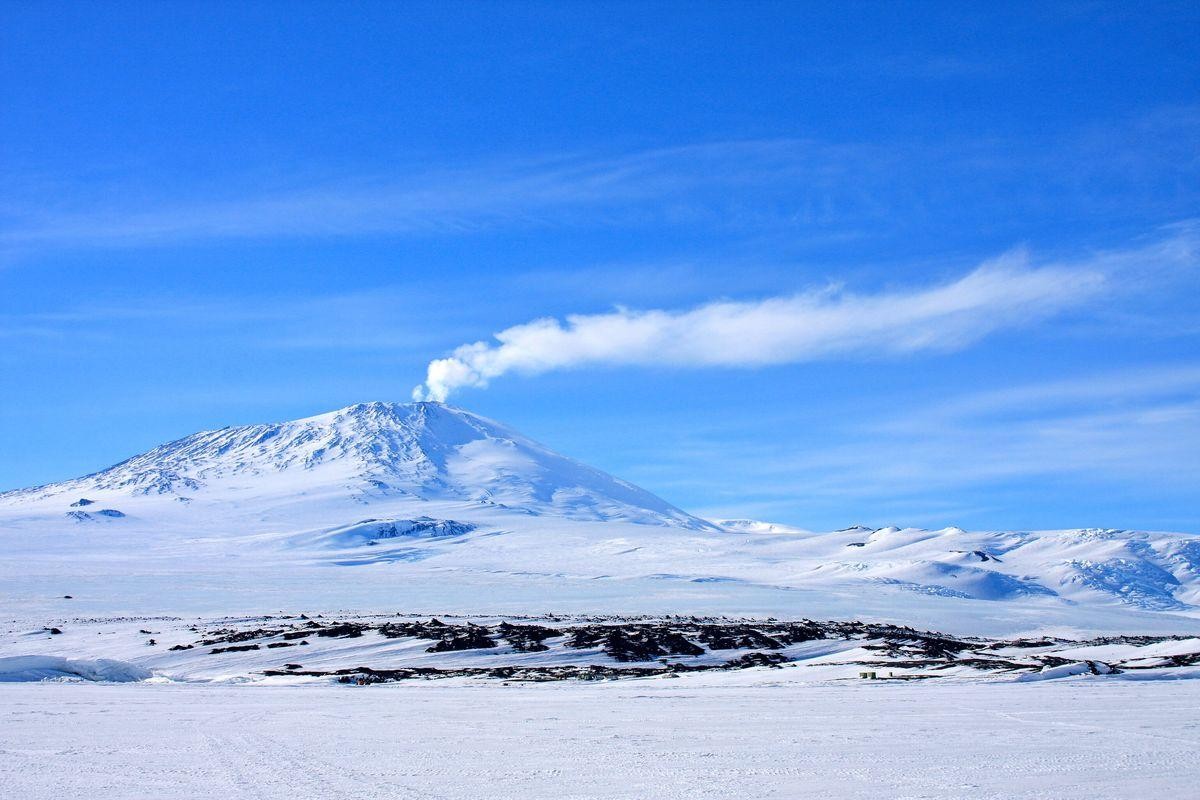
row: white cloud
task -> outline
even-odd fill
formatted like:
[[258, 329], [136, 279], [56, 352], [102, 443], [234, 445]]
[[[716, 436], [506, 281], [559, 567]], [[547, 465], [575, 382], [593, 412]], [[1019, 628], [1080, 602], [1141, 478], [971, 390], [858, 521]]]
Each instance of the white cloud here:
[[1027, 324], [1084, 302], [1103, 289], [1105, 274], [1087, 266], [1032, 266], [1024, 253], [1015, 252], [984, 264], [949, 282], [922, 288], [861, 294], [830, 288], [748, 302], [719, 301], [682, 311], [618, 309], [610, 313], [539, 319], [498, 332], [494, 342], [477, 342], [458, 347], [450, 356], [430, 362], [425, 383], [414, 390], [414, 398], [443, 400], [462, 387], [481, 387], [510, 372], [530, 374], [590, 365], [622, 365], [688, 367], [752, 367], [805, 361], [840, 355], [885, 355], [961, 348], [997, 330]]
[[1200, 227], [1193, 221], [1169, 227], [1163, 237], [1140, 246], [1092, 253], [1076, 262], [1035, 265], [1025, 251], [1017, 250], [980, 265], [953, 280], [930, 286], [860, 294], [836, 286], [753, 301], [713, 301], [687, 310], [634, 310], [622, 307], [608, 313], [538, 319], [497, 332], [493, 340], [465, 344], [428, 365], [425, 382], [414, 389], [413, 398], [442, 401], [463, 387], [486, 387], [490, 381], [512, 372], [529, 375], [592, 365], [747, 368], [808, 361], [839, 356], [891, 356], [924, 351], [950, 351], [963, 348], [996, 331], [1024, 326], [1089, 302], [1106, 289], [1133, 298], [1149, 284], [1163, 285], [1165, 276], [1194, 273], [1199, 258]]

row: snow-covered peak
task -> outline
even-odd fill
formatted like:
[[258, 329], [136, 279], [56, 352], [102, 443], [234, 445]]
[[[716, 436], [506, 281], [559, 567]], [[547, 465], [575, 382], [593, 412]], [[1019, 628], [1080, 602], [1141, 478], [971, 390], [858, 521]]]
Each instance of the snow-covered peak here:
[[368, 402], [293, 421], [232, 427], [197, 433], [156, 447], [100, 472], [74, 480], [0, 495], [6, 503], [64, 497], [72, 501], [84, 496], [174, 496], [189, 499], [247, 504], [251, 497], [339, 497], [366, 504], [406, 497], [410, 500], [465, 500], [492, 507], [510, 508], [528, 514], [554, 514], [578, 519], [619, 520], [702, 529], [713, 527], [640, 488], [561, 455], [503, 425], [459, 408], [435, 402], [396, 403]]
[[796, 534], [807, 533], [804, 529], [782, 524], [750, 519], [717, 519], [711, 521], [723, 530], [735, 533], [777, 533]]

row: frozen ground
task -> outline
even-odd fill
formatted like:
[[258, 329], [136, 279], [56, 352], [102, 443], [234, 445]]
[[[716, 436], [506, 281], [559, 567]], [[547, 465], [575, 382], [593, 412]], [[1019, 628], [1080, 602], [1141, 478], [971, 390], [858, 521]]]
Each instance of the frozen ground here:
[[[1096, 798], [1185, 797], [1200, 777], [1200, 679], [1200, 625], [1200, 538], [1187, 534], [1115, 530], [993, 531], [855, 526], [822, 534], [749, 520], [708, 523], [618, 479], [562, 457], [496, 423], [444, 405], [375, 403], [302, 420], [196, 434], [80, 479], [0, 495], [0, 798], [70, 798], [651, 798], [693, 797]], [[962, 644], [868, 631], [770, 644], [757, 640], [689, 655], [656, 632], [671, 661], [703, 666], [754, 652], [786, 656], [789, 666], [532, 684], [461, 676], [520, 662], [645, 667], [659, 662], [616, 657], [629, 644], [567, 643], [568, 630], [529, 652], [496, 627], [498, 615], [531, 615], [551, 626], [571, 614], [748, 616], [892, 623], [973, 638]], [[490, 645], [430, 652], [435, 637], [390, 635], [398, 613], [489, 625]], [[380, 685], [338, 685], [334, 670], [443, 666], [458, 676]], [[310, 624], [370, 627], [350, 635], [296, 631]], [[866, 666], [898, 679], [872, 682], [850, 678]]]
[[364, 687], [164, 684], [92, 685], [53, 683], [0, 685], [0, 780], [5, 796], [25, 800], [232, 797], [261, 798], [634, 798], [752, 797], [925, 798], [1183, 798], [1200, 782], [1200, 681], [1131, 682], [1094, 677], [1031, 684], [956, 682], [909, 684], [854, 682], [778, 683], [779, 671], [755, 671], [656, 680], [511, 686], [443, 681]]

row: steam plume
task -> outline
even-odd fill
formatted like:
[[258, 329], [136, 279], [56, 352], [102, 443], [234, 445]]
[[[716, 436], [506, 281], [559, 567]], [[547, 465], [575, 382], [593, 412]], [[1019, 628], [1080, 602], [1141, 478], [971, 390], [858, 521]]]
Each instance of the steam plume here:
[[1023, 253], [1011, 253], [941, 285], [864, 295], [830, 288], [748, 302], [716, 301], [683, 311], [618, 309], [607, 313], [538, 319], [497, 332], [493, 340], [461, 345], [450, 356], [430, 361], [425, 382], [414, 389], [414, 399], [443, 401], [462, 387], [481, 387], [510, 372], [530, 375], [589, 365], [617, 365], [744, 368], [798, 362], [844, 355], [881, 355], [959, 349], [996, 331], [1033, 322], [1085, 301], [1100, 290], [1106, 278], [1102, 269], [1064, 266], [1032, 267]]

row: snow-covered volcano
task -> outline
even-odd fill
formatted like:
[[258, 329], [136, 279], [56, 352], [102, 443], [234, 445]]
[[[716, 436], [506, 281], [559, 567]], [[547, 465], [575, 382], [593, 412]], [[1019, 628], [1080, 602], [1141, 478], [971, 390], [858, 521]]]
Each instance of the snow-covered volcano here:
[[10, 606], [31, 613], [60, 612], [64, 594], [77, 614], [232, 613], [303, 607], [523, 613], [554, 611], [644, 613], [717, 613], [876, 619], [934, 629], [985, 633], [1076, 629], [1110, 632], [1200, 632], [1200, 539], [1194, 535], [1120, 530], [980, 531], [853, 527], [823, 534], [751, 520], [703, 521], [628, 483], [560, 455], [498, 423], [441, 403], [367, 403], [296, 421], [228, 428], [190, 435], [83, 478], [0, 494], [0, 579]]
[[185, 505], [218, 505], [270, 519], [277, 512], [300, 505], [328, 509], [332, 506], [460, 501], [532, 515], [554, 515], [577, 520], [620, 521], [704, 530], [715, 526], [688, 514], [643, 489], [561, 455], [499, 423], [458, 408], [434, 402], [403, 404], [372, 401], [296, 421], [234, 427], [197, 433], [160, 446], [100, 472], [77, 479], [0, 495], [0, 505], [33, 507], [64, 506], [63, 511], [82, 521], [105, 511], [125, 514], [163, 504], [146, 501], [171, 498]]

